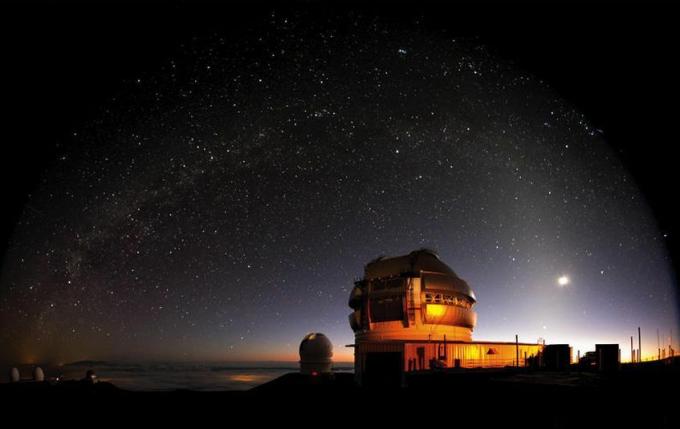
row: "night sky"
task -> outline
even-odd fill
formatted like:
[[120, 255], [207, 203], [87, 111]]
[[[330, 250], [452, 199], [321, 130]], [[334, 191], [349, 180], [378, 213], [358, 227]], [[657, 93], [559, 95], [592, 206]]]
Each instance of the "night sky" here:
[[646, 334], [643, 349], [656, 353], [656, 328], [666, 337], [673, 328], [678, 349], [678, 319], [674, 272], [665, 240], [645, 197], [610, 144], [607, 129], [594, 124], [565, 94], [473, 34], [461, 34], [429, 24], [426, 16], [392, 20], [372, 13], [314, 14], [271, 8], [233, 30], [184, 31], [163, 42], [151, 61], [117, 78], [113, 89], [74, 125], [42, 145], [50, 148], [47, 164], [25, 198], [4, 256], [0, 289], [0, 348], [4, 361], [37, 362], [87, 359], [294, 360], [301, 337], [312, 330], [326, 333], [334, 343], [336, 358], [351, 360], [348, 294], [366, 262], [380, 255], [398, 255], [421, 247], [432, 248], [472, 287], [478, 299], [475, 339], [531, 342], [544, 337], [547, 343], [570, 343], [583, 353], [597, 342], [620, 342], [624, 361], [629, 358], [629, 339], [640, 325]]

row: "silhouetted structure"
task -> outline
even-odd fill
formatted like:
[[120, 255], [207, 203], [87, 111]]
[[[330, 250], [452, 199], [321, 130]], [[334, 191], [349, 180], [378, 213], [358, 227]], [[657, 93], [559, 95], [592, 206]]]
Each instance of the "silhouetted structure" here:
[[550, 370], [569, 370], [571, 363], [571, 347], [567, 344], [552, 344], [550, 345], [546, 345], [542, 354], [544, 368]]
[[583, 356], [579, 358], [578, 363], [579, 361], [579, 369], [584, 370], [593, 370], [597, 369], [598, 365], [598, 360], [596, 351], [587, 351]]
[[94, 384], [98, 382], [96, 373], [92, 369], [88, 369], [90, 370], [87, 370], [86, 374], [82, 381], [86, 383]]
[[600, 371], [614, 371], [619, 369], [620, 363], [620, 353], [619, 344], [596, 344], [596, 348], [595, 352], [597, 359], [597, 369]]

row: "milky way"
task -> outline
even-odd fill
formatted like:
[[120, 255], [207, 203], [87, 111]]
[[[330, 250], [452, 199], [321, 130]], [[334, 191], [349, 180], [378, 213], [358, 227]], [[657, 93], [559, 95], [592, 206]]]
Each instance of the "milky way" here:
[[0, 294], [1, 347], [4, 359], [26, 361], [126, 358], [236, 360], [294, 358], [299, 340], [309, 331], [325, 332], [334, 342], [337, 356], [351, 356], [343, 346], [354, 341], [347, 320], [349, 291], [365, 263], [379, 255], [395, 255], [423, 247], [432, 248], [470, 284], [478, 297], [476, 339], [533, 341], [568, 342], [584, 350], [596, 342], [617, 342], [625, 345], [637, 326], [666, 333], [676, 322], [674, 280], [663, 242], [642, 196], [607, 145], [605, 131], [596, 129], [548, 85], [494, 54], [475, 39], [386, 22], [357, 15], [332, 22], [309, 23], [293, 15], [274, 15], [237, 36], [217, 34], [190, 37], [178, 44], [161, 66], [121, 83], [117, 96], [101, 107], [97, 120], [73, 131], [28, 202], [4, 261]]

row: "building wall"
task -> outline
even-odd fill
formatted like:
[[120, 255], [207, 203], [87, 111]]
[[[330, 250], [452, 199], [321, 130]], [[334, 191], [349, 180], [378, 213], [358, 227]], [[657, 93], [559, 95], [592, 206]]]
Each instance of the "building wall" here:
[[366, 360], [368, 353], [399, 353], [403, 355], [405, 342], [399, 341], [386, 341], [372, 342], [357, 342], [355, 346], [355, 357], [354, 361], [355, 381], [360, 384], [363, 384], [364, 375], [366, 368]]
[[431, 360], [437, 360], [443, 362], [447, 368], [457, 367], [466, 368], [495, 368], [509, 366], [515, 366], [517, 362], [517, 349], [519, 349], [519, 366], [525, 366], [527, 359], [537, 356], [541, 350], [542, 346], [538, 344], [521, 344], [517, 347], [512, 343], [481, 343], [477, 342], [463, 343], [453, 343], [434, 342], [430, 343], [404, 343], [404, 371], [414, 370], [429, 369]]
[[537, 357], [543, 347], [543, 345], [520, 343], [516, 349], [515, 343], [470, 342], [458, 342], [454, 343], [438, 341], [429, 342], [377, 341], [357, 342], [355, 350], [355, 373], [359, 381], [366, 366], [366, 354], [371, 353], [402, 353], [403, 372], [432, 369], [431, 360], [444, 362], [446, 367], [451, 368], [458, 366], [462, 368], [497, 368], [516, 365], [517, 349], [519, 349], [519, 366], [526, 366], [528, 358]]

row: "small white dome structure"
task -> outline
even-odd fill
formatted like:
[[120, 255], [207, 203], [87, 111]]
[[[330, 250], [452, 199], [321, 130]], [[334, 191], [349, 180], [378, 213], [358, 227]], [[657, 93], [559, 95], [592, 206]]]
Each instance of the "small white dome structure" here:
[[300, 373], [308, 375], [328, 374], [332, 372], [332, 343], [323, 333], [309, 333], [303, 339], [299, 347], [300, 361]]
[[37, 382], [43, 382], [45, 379], [44, 373], [42, 369], [38, 366], [36, 366], [33, 371], [33, 380]]
[[15, 368], [11, 368], [9, 376], [10, 380], [11, 383], [15, 383], [20, 381], [20, 373], [18, 369], [19, 368], [13, 367]]

